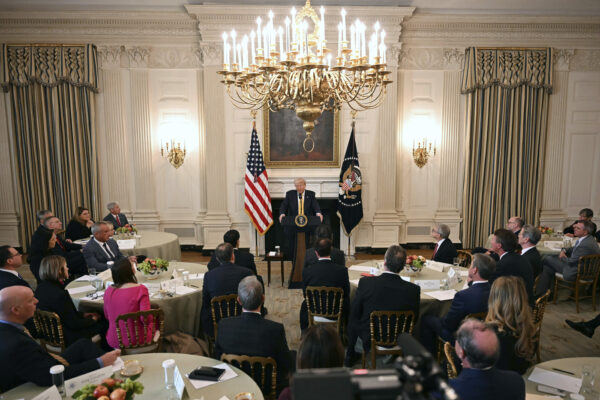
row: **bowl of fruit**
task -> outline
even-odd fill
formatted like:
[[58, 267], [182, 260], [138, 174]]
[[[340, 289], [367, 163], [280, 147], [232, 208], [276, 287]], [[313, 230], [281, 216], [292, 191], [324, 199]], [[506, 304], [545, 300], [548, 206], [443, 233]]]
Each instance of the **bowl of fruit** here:
[[103, 380], [101, 384], [87, 384], [73, 394], [72, 398], [76, 400], [130, 400], [134, 398], [135, 394], [139, 394], [143, 393], [143, 384], [129, 378], [124, 380], [112, 378], [108, 378]]

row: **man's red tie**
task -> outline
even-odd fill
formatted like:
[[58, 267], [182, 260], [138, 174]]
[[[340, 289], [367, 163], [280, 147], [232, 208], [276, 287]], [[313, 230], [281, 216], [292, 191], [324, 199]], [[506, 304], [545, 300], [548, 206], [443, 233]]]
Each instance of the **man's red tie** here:
[[119, 226], [121, 226], [120, 220], [118, 215], [116, 215], [116, 220]]
[[66, 251], [65, 247], [64, 246], [58, 237], [57, 235], [56, 240], [57, 244], [61, 247], [62, 250]]
[[438, 249], [438, 243], [436, 243], [433, 253], [432, 258], [434, 258]]

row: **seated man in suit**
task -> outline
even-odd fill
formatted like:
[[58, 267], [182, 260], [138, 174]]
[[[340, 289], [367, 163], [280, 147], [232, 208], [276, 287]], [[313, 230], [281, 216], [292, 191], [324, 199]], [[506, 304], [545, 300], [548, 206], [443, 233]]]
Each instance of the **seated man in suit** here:
[[534, 279], [541, 273], [541, 257], [539, 252], [536, 247], [535, 247], [541, 238], [541, 234], [540, 230], [532, 225], [526, 224], [522, 228], [518, 236], [518, 242], [521, 247], [521, 256], [528, 260], [532, 268]]
[[48, 210], [39, 210], [36, 214], [39, 224], [36, 230], [33, 234], [31, 238], [28, 252], [29, 254], [42, 251], [44, 239], [43, 239], [50, 230], [44, 225], [44, 221], [53, 216], [52, 211]]
[[[254, 257], [251, 253], [240, 251], [239, 247], [240, 233], [236, 230], [229, 230], [224, 234], [223, 238], [224, 242], [232, 245], [234, 249], [235, 261], [236, 265], [248, 268], [257, 276], [257, 271], [256, 266], [254, 261]], [[212, 256], [208, 264], [208, 269], [211, 270], [221, 264], [216, 257], [216, 251]]]
[[453, 259], [458, 256], [456, 249], [452, 242], [449, 238], [450, 232], [450, 228], [445, 224], [437, 224], [432, 230], [431, 236], [436, 240], [436, 244], [434, 250], [432, 258], [434, 262], [435, 261], [449, 264], [453, 264]]
[[218, 332], [215, 344], [215, 358], [219, 359], [222, 354], [231, 354], [252, 356], [271, 357], [276, 361], [277, 369], [277, 394], [288, 385], [288, 374], [293, 371], [292, 358], [288, 346], [283, 325], [276, 322], [264, 319], [261, 315], [261, 308], [265, 299], [262, 286], [255, 276], [247, 276], [240, 281], [238, 287], [238, 301], [242, 307], [242, 312], [240, 316], [222, 319], [218, 325]]
[[491, 250], [499, 256], [496, 266], [495, 272], [490, 279], [490, 285], [497, 277], [504, 276], [517, 276], [522, 278], [528, 295], [529, 302], [532, 306], [534, 304], [533, 287], [534, 280], [533, 277], [533, 270], [529, 262], [516, 251], [518, 244], [516, 235], [512, 232], [506, 229], [499, 229], [494, 232], [491, 243]]
[[479, 253], [473, 255], [473, 259], [468, 271], [468, 277], [469, 287], [456, 293], [448, 313], [442, 318], [432, 315], [427, 315], [423, 318], [421, 328], [421, 342], [428, 351], [435, 355], [437, 344], [437, 336], [441, 337], [445, 341], [452, 342], [454, 338], [454, 333], [459, 327], [461, 323], [467, 315], [477, 313], [486, 312], [488, 308], [488, 299], [491, 286], [488, 280], [494, 272], [496, 263], [490, 256]]
[[[108, 221], [95, 222], [91, 229], [93, 235], [93, 239], [89, 240], [83, 249], [83, 255], [88, 268], [94, 268], [98, 272], [105, 271], [108, 267], [108, 262], [116, 263], [120, 259], [125, 257], [120, 251], [115, 240], [111, 239], [113, 227]], [[131, 263], [137, 263], [137, 258], [134, 256], [130, 256]]]
[[121, 210], [118, 202], [109, 202], [107, 205], [107, 209], [109, 210], [109, 214], [106, 215], [102, 220], [112, 223], [114, 229], [125, 226], [129, 223], [125, 214], [121, 213]]
[[555, 273], [557, 272], [562, 274], [565, 280], [573, 281], [576, 277], [579, 258], [583, 256], [595, 254], [600, 254], [600, 249], [596, 240], [592, 235], [594, 228], [591, 221], [578, 221], [574, 226], [574, 236], [578, 239], [573, 247], [569, 249], [563, 249], [558, 256], [548, 256], [544, 258], [542, 262], [543, 270], [536, 291], [536, 295], [540, 296], [544, 294], [548, 289], [552, 289]]
[[506, 224], [506, 229], [511, 231], [512, 232], [517, 236], [518, 236], [521, 230], [524, 225], [524, 221], [521, 217], [517, 216], [512, 216], [514, 217], [510, 217]]
[[12, 247], [5, 245], [0, 247], [0, 289], [4, 289], [6, 287], [18, 285], [29, 287], [30, 286], [16, 270], [22, 265], [22, 254]]
[[[323, 238], [329, 239], [333, 241], [333, 234], [331, 229], [329, 225], [322, 224], [317, 227], [315, 234], [316, 237], [315, 242]], [[303, 267], [303, 271], [312, 264], [316, 263], [318, 259], [315, 248], [311, 247], [306, 250]], [[332, 247], [330, 256], [332, 261], [336, 264], [340, 265], [345, 266], [345, 255], [343, 251], [339, 249]]]
[[461, 361], [463, 368], [458, 377], [449, 381], [450, 386], [455, 390], [462, 400], [478, 400], [482, 399], [491, 400], [503, 400], [507, 399], [516, 400], [525, 400], [525, 384], [522, 377], [517, 372], [500, 370], [493, 366], [498, 360], [500, 348], [498, 339], [494, 330], [478, 320], [470, 319], [462, 324], [457, 333], [455, 348], [457, 355]]
[[383, 273], [379, 276], [361, 278], [351, 308], [348, 326], [348, 348], [344, 365], [351, 368], [358, 358], [357, 351], [361, 352], [370, 348], [370, 315], [373, 311], [382, 310], [413, 311], [418, 319], [420, 300], [420, 287], [410, 282], [405, 281], [398, 275], [406, 263], [406, 252], [400, 245], [392, 245], [387, 250], [384, 257]]
[[303, 283], [303, 290], [305, 294], [305, 299], [301, 305], [300, 314], [300, 327], [303, 332], [309, 325], [305, 291], [308, 286], [316, 286], [337, 287], [342, 289], [344, 293], [343, 298], [343, 321], [345, 321], [349, 304], [349, 297], [350, 291], [348, 271], [346, 267], [336, 264], [332, 261], [330, 256], [332, 245], [331, 239], [325, 238], [318, 240], [316, 244], [317, 262], [302, 271]]
[[593, 217], [593, 209], [585, 208], [579, 211], [579, 219], [569, 226], [564, 229], [563, 232], [566, 236], [574, 237], [574, 225], [582, 221], [587, 221], [592, 222], [593, 232], [589, 233], [593, 236], [597, 234], [597, 228], [596, 224], [592, 221]]
[[[30, 288], [23, 286], [13, 286], [0, 290], [0, 356], [4, 361], [0, 366], [0, 391], [6, 391], [27, 382], [32, 382], [40, 386], [52, 386], [51, 376], [49, 371], [52, 366], [59, 364], [57, 360], [45, 351], [25, 330], [24, 323], [32, 317], [36, 309], [37, 300]], [[89, 340], [81, 339], [66, 349], [61, 355], [69, 364], [65, 366], [64, 378], [69, 379], [90, 372], [99, 368], [112, 365], [120, 355], [120, 350], [116, 350], [103, 354], [100, 349]]]
[[211, 307], [210, 301], [214, 297], [237, 293], [239, 283], [244, 277], [253, 275], [252, 271], [248, 268], [242, 267], [235, 265], [235, 257], [232, 244], [227, 243], [223, 243], [218, 245], [215, 251], [216, 257], [221, 264], [218, 268], [215, 268], [207, 272], [204, 277], [203, 284], [201, 315], [201, 320], [203, 329], [206, 334], [211, 337], [214, 335]]
[[45, 219], [43, 224], [48, 229], [54, 232], [56, 237], [56, 245], [51, 250], [52, 254], [63, 256], [66, 260], [70, 275], [75, 275], [79, 276], [87, 274], [87, 267], [82, 252], [82, 246], [64, 238], [61, 234], [63, 225], [61, 221], [56, 217], [52, 216]]

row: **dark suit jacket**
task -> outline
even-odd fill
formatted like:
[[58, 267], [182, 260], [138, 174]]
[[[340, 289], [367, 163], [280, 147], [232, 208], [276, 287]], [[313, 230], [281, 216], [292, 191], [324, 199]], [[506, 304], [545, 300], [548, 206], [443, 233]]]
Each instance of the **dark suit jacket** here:
[[[254, 256], [250, 253], [242, 251], [238, 249], [234, 249], [235, 261], [235, 265], [236, 265], [248, 268], [257, 276], [257, 271], [256, 266], [254, 260]], [[208, 269], [211, 270], [216, 267], [220, 265], [219, 261], [216, 258], [215, 253], [213, 253], [211, 259], [208, 264]]]
[[418, 318], [420, 301], [420, 287], [410, 282], [405, 281], [397, 274], [387, 273], [383, 273], [379, 276], [373, 277], [364, 277], [360, 279], [357, 291], [354, 299], [352, 303], [350, 317], [348, 326], [349, 340], [349, 346], [354, 346], [357, 337], [360, 336], [363, 342], [363, 348], [368, 349], [370, 345], [370, 332], [369, 325], [371, 312], [381, 310], [414, 311], [416, 319]]
[[[315, 249], [311, 247], [306, 250], [303, 267], [303, 271], [309, 266], [317, 262], [318, 258], [316, 254]], [[331, 248], [331, 260], [336, 264], [341, 265], [345, 267], [345, 254], [342, 250], [335, 248]]]
[[435, 255], [433, 261], [441, 262], [451, 264], [453, 263], [453, 259], [458, 256], [457, 250], [450, 239], [445, 239], [442, 243], [437, 250]]
[[524, 282], [530, 304], [534, 305], [533, 285], [534, 281], [533, 276], [533, 270], [527, 259], [516, 253], [512, 252], [507, 252], [496, 264], [496, 268], [494, 273], [490, 279], [491, 284], [497, 278], [501, 276], [518, 276], [522, 278]]
[[525, 358], [517, 355], [515, 348], [517, 338], [511, 333], [506, 331], [500, 332], [496, 331], [500, 346], [499, 360], [496, 363], [495, 367], [502, 370], [509, 370], [514, 371], [521, 375], [524, 374], [531, 364], [531, 362]]
[[241, 316], [224, 319], [219, 322], [218, 333], [215, 344], [215, 358], [219, 359], [223, 353], [253, 356], [273, 357], [277, 364], [277, 392], [288, 385], [288, 375], [293, 367], [283, 325], [279, 323], [265, 319], [258, 314], [250, 312], [244, 312]]
[[[330, 260], [320, 260], [310, 266], [302, 271], [303, 283], [303, 292], [309, 286], [319, 286], [336, 287], [341, 288], [344, 292], [342, 313], [346, 316], [348, 312], [350, 288], [348, 272], [346, 267], [337, 264]], [[306, 329], [308, 326], [308, 313], [305, 299], [301, 305], [300, 314], [300, 321], [301, 329]]]
[[[295, 190], [291, 190], [286, 193], [285, 198], [280, 207], [280, 214], [284, 214], [287, 216], [297, 216], [299, 211], [298, 208], [298, 192]], [[320, 208], [315, 196], [315, 192], [308, 190], [304, 190], [304, 214], [307, 216], [313, 216], [321, 212]]]
[[109, 261], [114, 261], [115, 263], [122, 258], [124, 258], [123, 254], [121, 253], [115, 240], [110, 239], [106, 242], [111, 251], [116, 256], [113, 258], [109, 258], [107, 254], [102, 247], [99, 245], [93, 237], [92, 239], [88, 241], [83, 250], [83, 255], [87, 265], [90, 268], [95, 268], [97, 272], [102, 272], [108, 268], [107, 263]]
[[82, 313], [77, 311], [69, 294], [61, 284], [48, 281], [41, 281], [38, 285], [35, 291], [35, 296], [39, 301], [37, 308], [46, 311], [55, 312], [60, 317], [65, 337], [67, 347], [72, 344], [77, 340], [81, 338], [90, 338], [101, 331], [99, 327], [94, 319], [84, 317]]
[[469, 368], [463, 368], [461, 372], [456, 379], [450, 379], [449, 384], [455, 390], [462, 400], [480, 400], [484, 399], [489, 400], [525, 400], [525, 384], [522, 377], [517, 373], [510, 371], [503, 371], [494, 367], [488, 370], [480, 370]]
[[542, 269], [541, 261], [541, 257], [539, 252], [535, 246], [523, 254], [522, 253], [522, 257], [526, 259], [529, 263], [531, 265], [534, 279], [541, 273]]
[[81, 250], [82, 246], [78, 244], [67, 242], [64, 238], [57, 235], [57, 241], [55, 247], [50, 251], [54, 255], [59, 255], [65, 258], [67, 262], [67, 264], [70, 274], [83, 275], [87, 273], [87, 266]]
[[103, 219], [105, 221], [112, 223], [115, 230], [120, 227], [122, 227], [128, 224], [129, 224], [128, 220], [125, 214], [121, 213], [118, 214], [120, 225], [117, 221], [115, 217], [113, 217], [112, 213], [108, 213]]
[[449, 311], [442, 319], [442, 330], [440, 335], [444, 340], [452, 342], [453, 334], [458, 328], [465, 317], [469, 314], [483, 312], [487, 311], [489, 294], [491, 286], [488, 281], [483, 283], [476, 283], [465, 289], [457, 292], [453, 300]]
[[65, 237], [74, 241], [76, 240], [90, 238], [91, 234], [91, 229], [81, 224], [77, 220], [72, 219], [68, 224], [65, 231]]
[[[6, 391], [27, 382], [32, 382], [40, 386], [48, 386], [52, 384], [49, 371], [52, 366], [57, 365], [57, 361], [43, 350], [41, 346], [25, 333], [14, 326], [0, 322], [0, 358], [5, 361], [0, 364], [0, 391]], [[90, 372], [99, 368], [99, 364], [95, 357], [80, 363], [72, 363], [65, 368], [64, 375], [65, 380]]]
[[7, 287], [20, 285], [30, 287], [27, 281], [23, 279], [16, 276], [10, 272], [4, 270], [0, 268], [0, 290]]
[[32, 235], [30, 244], [28, 254], [39, 253], [47, 249], [47, 243], [53, 232], [42, 225], [39, 225], [35, 232]]
[[252, 271], [247, 268], [228, 263], [222, 263], [220, 267], [212, 269], [205, 274], [203, 282], [203, 286], [201, 316], [202, 326], [205, 333], [212, 337], [214, 333], [211, 313], [210, 302], [213, 297], [237, 293], [239, 282], [247, 276], [253, 275]]

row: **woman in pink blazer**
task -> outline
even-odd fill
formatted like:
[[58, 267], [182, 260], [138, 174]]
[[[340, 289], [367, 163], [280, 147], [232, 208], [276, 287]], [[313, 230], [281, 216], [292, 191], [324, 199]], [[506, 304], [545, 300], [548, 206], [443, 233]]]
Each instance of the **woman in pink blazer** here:
[[[106, 289], [104, 297], [104, 313], [106, 318], [109, 322], [109, 326], [106, 337], [109, 345], [114, 348], [119, 348], [119, 345], [116, 328], [116, 318], [120, 315], [133, 312], [149, 310], [150, 306], [148, 289], [144, 285], [138, 284], [135, 275], [135, 266], [126, 258], [119, 261], [111, 270], [114, 284]], [[126, 325], [124, 321], [120, 321], [120, 326], [122, 339], [125, 346], [136, 344], [136, 338], [134, 326], [130, 322], [129, 336], [131, 339], [131, 343], [127, 340]], [[154, 324], [148, 323], [148, 339], [149, 341], [154, 333]], [[138, 326], [138, 333], [143, 329], [143, 325], [141, 321], [134, 321]]]

